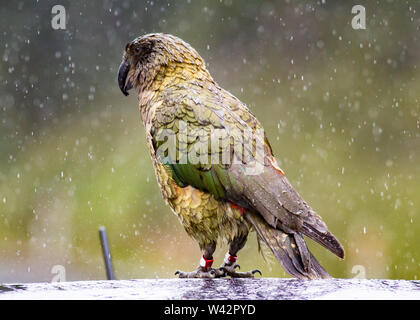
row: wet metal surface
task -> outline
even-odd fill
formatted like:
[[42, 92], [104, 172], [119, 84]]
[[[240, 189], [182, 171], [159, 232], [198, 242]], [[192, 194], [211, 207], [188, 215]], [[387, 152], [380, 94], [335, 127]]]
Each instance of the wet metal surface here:
[[336, 279], [309, 281], [292, 279], [270, 278], [262, 278], [258, 279], [150, 279], [99, 281], [87, 281], [50, 283], [0, 284], [0, 299], [150, 299], [226, 299], [259, 300], [268, 299], [272, 300], [321, 299], [420, 299], [420, 281], [394, 280]]

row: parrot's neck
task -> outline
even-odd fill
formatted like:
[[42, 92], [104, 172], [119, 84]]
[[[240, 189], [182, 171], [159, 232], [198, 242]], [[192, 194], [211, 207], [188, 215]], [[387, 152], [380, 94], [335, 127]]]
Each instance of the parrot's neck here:
[[150, 110], [159, 107], [165, 96], [170, 92], [174, 90], [188, 91], [189, 89], [197, 86], [201, 87], [205, 84], [207, 85], [212, 84], [216, 86], [216, 84], [211, 76], [203, 64], [188, 64], [176, 62], [173, 62], [167, 65], [162, 65], [152, 70], [149, 69], [149, 77], [146, 79], [140, 75], [138, 77], [139, 80], [136, 86], [138, 94], [139, 105], [141, 117], [144, 124], [153, 116], [154, 111]]

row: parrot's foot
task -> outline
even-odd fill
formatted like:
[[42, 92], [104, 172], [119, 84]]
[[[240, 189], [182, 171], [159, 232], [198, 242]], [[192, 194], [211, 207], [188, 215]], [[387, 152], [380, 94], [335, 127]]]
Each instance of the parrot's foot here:
[[174, 275], [178, 275], [179, 278], [204, 278], [211, 279], [223, 277], [225, 276], [225, 272], [223, 270], [210, 268], [204, 268], [200, 266], [194, 271], [190, 272], [176, 271]]
[[224, 264], [218, 269], [225, 274], [223, 275], [225, 276], [229, 276], [232, 278], [254, 278], [255, 273], [259, 273], [261, 276], [262, 274], [258, 269], [246, 272], [240, 272], [236, 271], [237, 268], [240, 269], [240, 267], [238, 264], [226, 265], [228, 264]]

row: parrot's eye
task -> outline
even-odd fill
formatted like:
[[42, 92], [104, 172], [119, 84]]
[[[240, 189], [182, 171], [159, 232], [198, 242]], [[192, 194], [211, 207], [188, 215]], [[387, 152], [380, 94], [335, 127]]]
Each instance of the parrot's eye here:
[[135, 52], [138, 53], [140, 52], [140, 47], [135, 47]]

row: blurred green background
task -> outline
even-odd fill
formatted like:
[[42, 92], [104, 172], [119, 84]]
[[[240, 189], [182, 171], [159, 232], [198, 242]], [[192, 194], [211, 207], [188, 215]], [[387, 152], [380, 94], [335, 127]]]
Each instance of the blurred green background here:
[[[134, 93], [127, 98], [119, 91], [116, 76], [125, 44], [136, 37], [149, 32], [166, 32], [179, 36], [198, 50], [217, 82], [247, 104], [264, 126], [278, 161], [297, 190], [320, 215], [343, 244], [347, 255], [343, 262], [311, 241], [310, 248], [332, 276], [351, 278], [360, 264], [368, 278], [415, 279], [420, 276], [420, 186], [419, 181], [420, 161], [420, 7], [417, 1], [180, 1], [16, 1], [2, 2], [0, 9], [0, 282], [51, 281], [53, 265], [65, 266], [67, 280], [105, 279], [105, 275], [97, 228], [103, 224], [108, 230], [116, 276], [120, 279], [160, 277], [172, 277], [175, 269], [192, 270], [198, 264], [201, 254], [197, 244], [188, 237], [174, 214], [164, 204], [154, 176]], [[238, 257], [243, 270], [259, 268], [265, 277], [287, 277], [281, 266], [268, 256], [267, 262], [259, 256], [254, 233]], [[51, 9], [54, 4], [62, 4], [67, 11], [67, 30], [52, 30]], [[351, 7], [357, 4], [366, 6], [366, 30], [353, 30]], [[220, 247], [215, 256], [217, 266], [222, 260], [227, 247]]]

